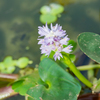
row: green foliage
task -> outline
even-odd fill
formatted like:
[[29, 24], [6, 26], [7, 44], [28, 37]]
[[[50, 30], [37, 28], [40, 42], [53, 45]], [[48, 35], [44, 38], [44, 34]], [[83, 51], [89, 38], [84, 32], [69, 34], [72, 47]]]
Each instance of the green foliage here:
[[22, 57], [20, 58], [19, 58], [16, 65], [20, 68], [24, 68], [28, 65], [29, 61], [30, 60], [26, 57]]
[[73, 40], [69, 40], [67, 45], [63, 45], [63, 47], [67, 47], [69, 45], [73, 46], [72, 51], [71, 53], [75, 51], [77, 47], [77, 43]]
[[45, 5], [46, 6], [43, 6], [40, 8], [40, 12], [43, 14], [51, 13], [51, 8], [50, 7]]
[[[75, 41], [71, 40], [69, 40], [67, 45], [63, 45], [64, 48], [68, 46], [69, 45], [73, 46], [72, 51], [72, 52], [75, 51], [76, 47], [77, 47], [77, 43]], [[53, 55], [56, 53], [53, 51], [52, 50], [49, 56], [45, 56], [45, 54], [44, 54], [40, 57], [40, 61], [41, 61], [45, 58], [49, 58], [53, 59]], [[74, 54], [70, 54], [63, 52], [62, 53], [63, 55], [67, 56], [72, 60], [70, 61], [74, 62], [76, 58]], [[58, 62], [58, 63], [62, 65], [61, 62]], [[67, 66], [66, 64], [65, 66]]]
[[44, 25], [47, 21], [47, 25], [48, 24], [55, 22], [57, 19], [57, 15], [58, 15], [64, 11], [64, 7], [62, 5], [54, 3], [52, 3], [48, 6], [46, 5], [41, 7], [40, 10], [40, 11], [42, 15], [40, 16], [40, 20]]
[[37, 82], [39, 78], [38, 70], [36, 68], [33, 73], [20, 78], [16, 81], [13, 83], [12, 88], [15, 92], [19, 92], [20, 95], [25, 95], [29, 88], [33, 87], [37, 85]]
[[57, 15], [63, 12], [64, 11], [64, 7], [62, 5], [54, 3], [52, 3], [50, 4], [51, 10], [51, 14], [56, 15]]
[[25, 68], [29, 63], [29, 59], [26, 57], [22, 57], [17, 60], [13, 60], [11, 56], [7, 56], [2, 63], [1, 61], [0, 64], [0, 71], [1, 73], [5, 73], [10, 74], [14, 72], [16, 68], [16, 66], [20, 68]]
[[12, 73], [15, 69], [15, 67], [11, 56], [7, 56], [2, 63], [1, 61], [0, 64], [0, 72], [3, 73], [8, 73], [8, 74]]
[[[73, 63], [76, 59], [76, 56], [74, 54], [70, 54], [63, 52], [62, 51], [62, 55], [65, 56], [69, 57]], [[49, 58], [53, 59], [53, 56], [55, 52], [53, 51], [52, 51], [49, 56], [50, 57], [44, 55], [46, 54], [44, 54], [40, 57], [40, 61], [41, 61], [45, 58]], [[60, 60], [55, 61], [64, 69], [68, 68], [68, 67], [62, 60], [58, 61]]]
[[28, 100], [41, 100], [39, 99], [43, 100], [41, 99], [46, 100], [77, 100], [77, 95], [79, 94], [81, 87], [78, 81], [67, 72], [60, 67], [60, 66], [50, 59], [48, 58], [46, 58], [42, 60], [39, 65], [39, 74], [41, 79], [35, 87], [31, 87], [28, 91], [27, 93], [28, 95]]
[[52, 21], [52, 23], [56, 21], [57, 19], [58, 18], [54, 15], [50, 14], [43, 14], [41, 15], [40, 16], [40, 21], [44, 24], [47, 22], [49, 25]]
[[100, 63], [100, 35], [90, 32], [83, 32], [85, 33], [81, 33], [78, 37], [78, 43], [81, 50], [88, 56], [92, 59], [99, 63]]
[[72, 52], [76, 50], [77, 46], [77, 43], [75, 41], [71, 40], [69, 40], [67, 45], [69, 45], [73, 46], [72, 51]]
[[52, 51], [51, 52], [49, 56], [46, 55], [46, 57], [44, 53], [40, 58], [41, 62], [44, 58], [49, 58], [53, 59], [53, 57], [55, 53], [56, 52]]
[[92, 91], [95, 92], [100, 92], [100, 79], [97, 80], [97, 78], [94, 78], [93, 82], [93, 86]]

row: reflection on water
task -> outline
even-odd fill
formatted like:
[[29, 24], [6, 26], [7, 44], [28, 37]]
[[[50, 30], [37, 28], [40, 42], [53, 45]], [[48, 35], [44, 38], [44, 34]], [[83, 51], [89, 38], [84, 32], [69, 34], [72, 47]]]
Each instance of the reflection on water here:
[[[93, 32], [100, 34], [100, 4], [100, 0], [0, 0], [0, 61], [4, 59], [4, 57], [10, 55], [17, 59], [20, 57], [25, 56], [29, 57], [34, 62], [33, 65], [34, 67], [34, 65], [39, 63], [39, 58], [41, 54], [40, 55], [39, 45], [37, 45], [38, 30], [38, 26], [40, 26], [43, 24], [39, 21], [39, 17], [40, 15], [39, 10], [41, 6], [46, 5], [52, 2], [62, 3], [61, 4], [65, 6], [65, 11], [62, 13], [60, 18], [58, 18], [57, 22], [53, 23], [59, 23], [62, 27], [63, 25], [63, 29], [66, 30], [68, 35], [69, 35], [70, 39], [72, 39], [76, 40], [78, 34], [82, 32], [88, 31]], [[30, 48], [26, 50], [26, 47], [28, 47]]]

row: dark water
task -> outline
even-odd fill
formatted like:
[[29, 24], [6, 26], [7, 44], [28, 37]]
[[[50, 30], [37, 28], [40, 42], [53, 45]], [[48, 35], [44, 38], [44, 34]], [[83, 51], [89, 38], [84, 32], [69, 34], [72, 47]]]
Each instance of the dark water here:
[[[82, 32], [94, 32], [100, 34], [100, 0], [0, 0], [0, 61], [2, 61], [5, 57], [6, 56], [11, 55], [14, 59], [18, 59], [19, 57], [26, 56], [34, 62], [32, 66], [34, 67], [35, 65], [39, 63], [40, 55], [39, 45], [37, 45], [38, 30], [38, 26], [44, 25], [39, 20], [40, 15], [39, 11], [40, 7], [46, 4], [46, 5], [52, 2], [56, 2], [61, 4], [64, 5], [65, 9], [61, 16], [53, 25], [54, 25], [57, 23], [64, 27], [62, 28], [67, 31], [67, 33], [69, 36], [69, 38], [73, 39], [76, 41], [78, 34]], [[13, 98], [9, 100], [19, 100], [21, 100], [16, 98], [14, 99]], [[29, 47], [29, 50], [26, 50], [26, 47]]]

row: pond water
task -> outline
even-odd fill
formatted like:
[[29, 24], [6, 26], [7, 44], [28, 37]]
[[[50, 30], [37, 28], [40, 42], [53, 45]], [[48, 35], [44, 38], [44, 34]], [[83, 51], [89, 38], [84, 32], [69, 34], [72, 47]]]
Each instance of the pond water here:
[[[6, 56], [10, 55], [15, 59], [25, 56], [32, 60], [34, 62], [33, 65], [30, 66], [34, 67], [37, 63], [38, 65], [41, 54], [39, 48], [40, 47], [37, 43], [39, 42], [37, 41], [38, 35], [38, 26], [42, 26], [44, 24], [42, 24], [39, 19], [40, 15], [39, 9], [40, 11], [41, 6], [50, 4], [51, 3], [56, 2], [62, 4], [64, 7], [64, 12], [62, 13], [60, 18], [54, 23], [52, 24], [55, 25], [56, 23], [60, 24], [67, 33], [68, 34], [70, 39], [72, 39], [76, 41], [78, 34], [80, 34], [82, 32], [93, 32], [99, 34], [100, 34], [100, 0], [0, 0], [0, 61], [2, 61]], [[11, 100], [21, 100], [23, 99], [19, 99], [16, 98]]]

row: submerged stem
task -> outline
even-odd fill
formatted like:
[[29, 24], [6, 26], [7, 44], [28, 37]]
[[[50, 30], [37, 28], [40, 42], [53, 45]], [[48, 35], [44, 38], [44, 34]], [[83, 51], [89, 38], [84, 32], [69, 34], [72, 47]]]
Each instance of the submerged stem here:
[[69, 57], [65, 57], [63, 56], [62, 62], [63, 62], [68, 65], [68, 66], [71, 70], [77, 77], [77, 78], [87, 86], [90, 88], [92, 87], [92, 83], [85, 78], [76, 67], [71, 61]]

